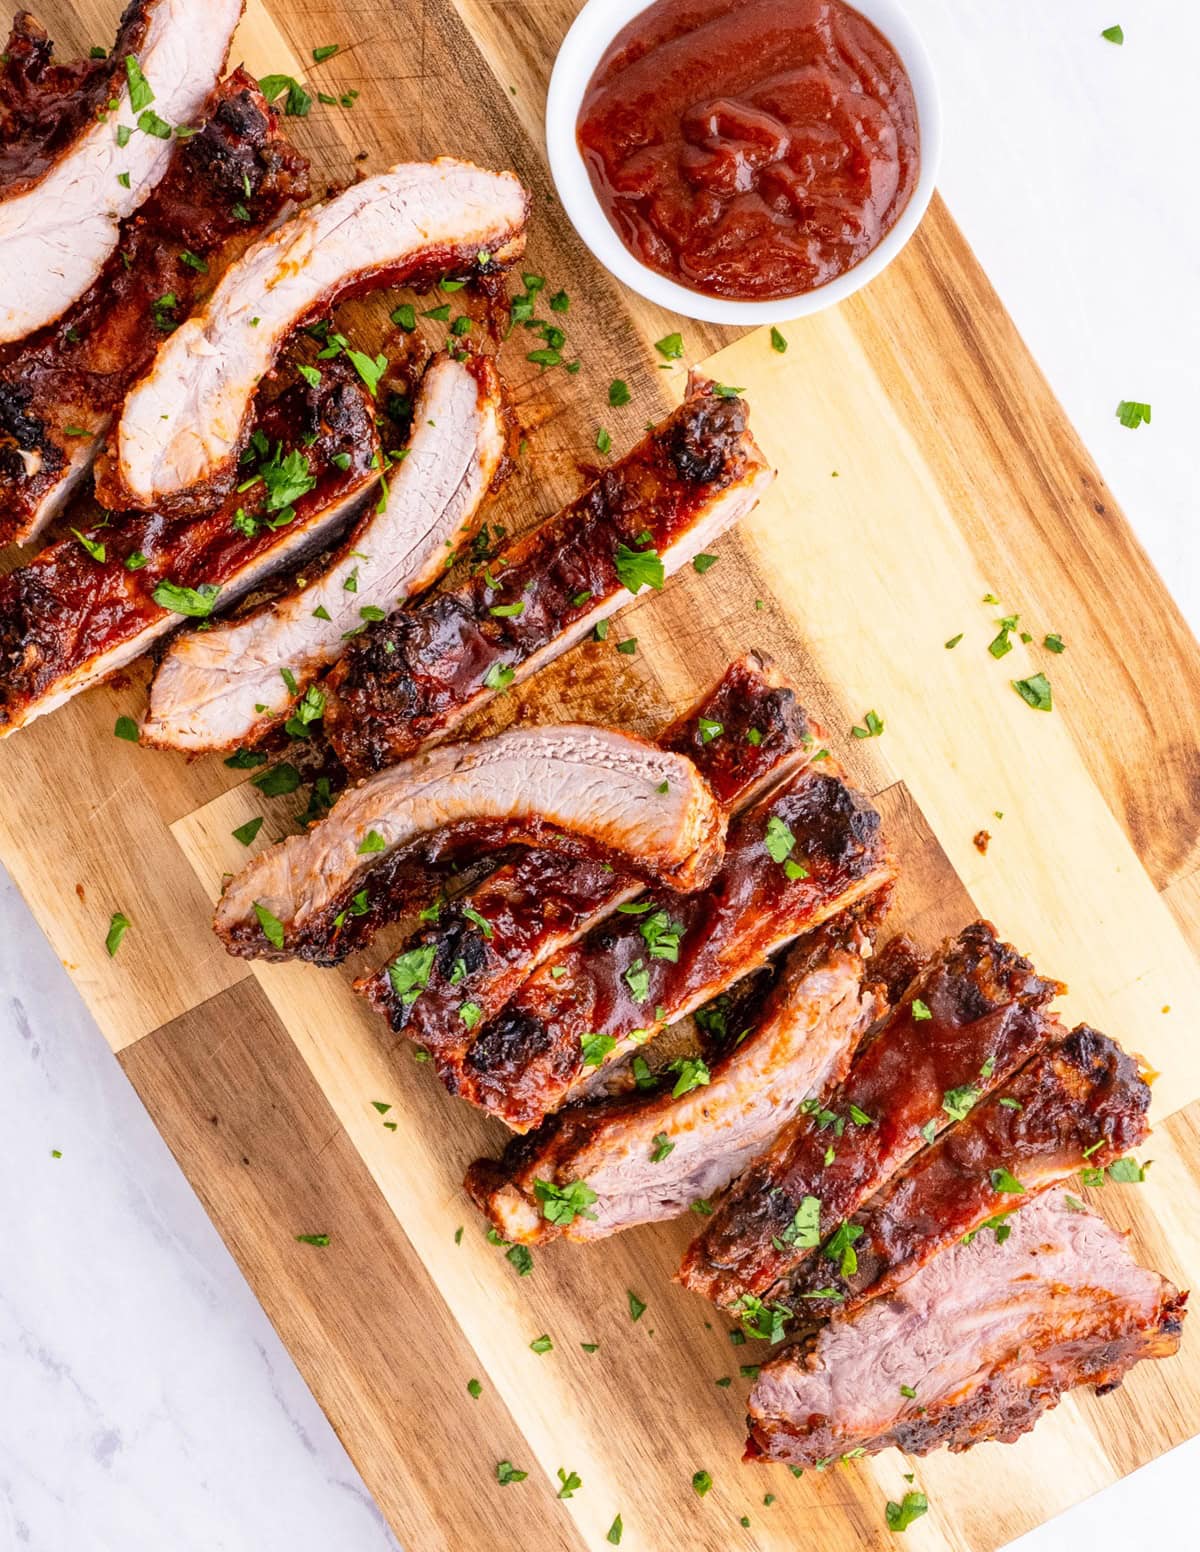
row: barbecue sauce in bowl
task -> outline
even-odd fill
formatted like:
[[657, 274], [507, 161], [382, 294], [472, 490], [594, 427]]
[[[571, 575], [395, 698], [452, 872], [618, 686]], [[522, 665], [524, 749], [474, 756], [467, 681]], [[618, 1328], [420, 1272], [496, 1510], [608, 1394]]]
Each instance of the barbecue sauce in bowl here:
[[577, 125], [578, 142], [598, 200], [624, 244], [643, 264], [697, 292], [746, 302], [783, 299], [814, 291], [852, 268], [880, 244], [905, 209], [919, 177], [920, 141], [914, 90], [899, 56], [877, 28], [842, 0], [656, 0], [614, 39], [587, 87]]

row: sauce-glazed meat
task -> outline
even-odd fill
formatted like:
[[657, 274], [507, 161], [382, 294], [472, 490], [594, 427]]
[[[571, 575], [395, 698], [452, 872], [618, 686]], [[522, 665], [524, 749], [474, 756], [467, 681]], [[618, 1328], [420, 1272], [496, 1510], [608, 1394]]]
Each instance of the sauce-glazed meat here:
[[341, 760], [353, 774], [377, 770], [446, 735], [504, 685], [519, 683], [557, 657], [632, 599], [642, 585], [656, 585], [688, 562], [755, 506], [774, 478], [748, 430], [748, 407], [740, 400], [712, 396], [705, 385], [579, 497], [455, 591], [439, 593], [412, 610], [397, 612], [356, 639], [330, 676], [326, 727]]
[[176, 143], [167, 173], [151, 198], [122, 224], [118, 247], [93, 285], [56, 324], [20, 344], [0, 349], [0, 542], [32, 540], [55, 515], [90, 465], [129, 383], [147, 366], [161, 342], [213, 287], [223, 269], [294, 202], [308, 196], [307, 163], [286, 141], [252, 78], [238, 70], [221, 82], [206, 106], [200, 132]]
[[[506, 1239], [531, 1244], [561, 1235], [580, 1241], [603, 1237], [635, 1225], [674, 1217], [723, 1190], [753, 1156], [766, 1147], [808, 1094], [818, 1095], [843, 1075], [861, 1038], [885, 1007], [878, 988], [863, 986], [870, 932], [851, 915], [827, 924], [793, 948], [756, 1022], [731, 1038], [725, 1053], [711, 1062], [680, 1069], [679, 1079], [670, 1068], [652, 1092], [565, 1107], [529, 1136], [514, 1138], [500, 1160], [480, 1159], [469, 1170], [465, 1184], [471, 1197]], [[563, 1202], [580, 1182], [591, 1195], [578, 1213], [563, 1212]]]
[[396, 602], [430, 588], [478, 529], [482, 505], [504, 462], [506, 435], [500, 379], [490, 358], [473, 357], [464, 362], [439, 354], [426, 371], [413, 409], [413, 433], [402, 461], [389, 474], [386, 498], [364, 516], [320, 573], [306, 572], [303, 586], [222, 627], [178, 637], [165, 656], [152, 685], [149, 710], [142, 730], [142, 742], [193, 752], [228, 749], [255, 743], [283, 722], [321, 672], [337, 659], [367, 620], [382, 617]]
[[142, 205], [168, 170], [173, 154], [173, 130], [194, 128], [224, 66], [231, 37], [241, 14], [243, 0], [131, 0], [108, 58], [60, 68], [50, 63], [51, 47], [42, 30], [27, 15], [18, 17], [0, 75], [0, 302], [0, 347], [53, 323], [93, 285], [120, 240], [122, 223]]
[[155, 514], [130, 514], [51, 545], [27, 565], [0, 579], [0, 738], [128, 664], [185, 620], [227, 607], [290, 560], [296, 560], [334, 537], [378, 484], [378, 447], [373, 404], [363, 388], [340, 369], [326, 373], [319, 387], [301, 384], [286, 390], [262, 415], [251, 457], [244, 468], [246, 487], [204, 518], [180, 522]]
[[[386, 919], [409, 872], [425, 878], [427, 868], [511, 845], [536, 846], [607, 861], [614, 867], [685, 889], [703, 888], [723, 858], [725, 814], [692, 761], [621, 732], [580, 724], [517, 728], [474, 744], [443, 747], [403, 763], [345, 792], [322, 823], [261, 853], [231, 881], [217, 909], [214, 928], [230, 952], [251, 958], [301, 958], [335, 964]], [[371, 908], [351, 909], [359, 895]]]
[[[635, 900], [645, 887], [630, 874], [615, 874], [593, 858], [577, 859], [533, 849], [495, 871], [475, 887], [440, 906], [436, 921], [420, 927], [387, 966], [356, 984], [356, 989], [399, 1030], [429, 1052], [447, 1089], [458, 1091], [463, 1059], [474, 1038], [461, 1010], [469, 1007], [472, 1027], [495, 1016], [530, 972], [606, 916]], [[659, 739], [662, 747], [689, 755], [725, 809], [734, 813], [808, 760], [814, 743], [796, 696], [769, 663], [753, 653], [732, 664], [716, 688]], [[414, 1001], [409, 966], [424, 965], [423, 985]]]
[[854, 1258], [825, 1253], [802, 1262], [780, 1302], [810, 1318], [850, 1310], [898, 1285], [940, 1250], [987, 1224], [994, 1229], [1016, 1208], [1084, 1167], [1100, 1170], [1146, 1139], [1150, 1091], [1135, 1061], [1106, 1036], [1082, 1025], [1041, 1052], [908, 1166], [850, 1218]]
[[747, 1458], [808, 1467], [855, 1452], [873, 1454], [890, 1446], [919, 1455], [943, 1446], [959, 1452], [986, 1440], [1013, 1442], [1071, 1389], [1088, 1384], [1101, 1393], [1114, 1389], [1138, 1360], [1171, 1356], [1178, 1348], [1186, 1300], [1166, 1279], [1135, 1262], [1122, 1236], [1055, 1189], [1014, 1213], [1007, 1238], [985, 1233], [942, 1252], [893, 1292], [831, 1322], [762, 1366], [750, 1398]]
[[1037, 976], [1028, 960], [997, 939], [991, 925], [981, 921], [966, 929], [919, 978], [857, 1058], [843, 1086], [822, 1104], [798, 1116], [738, 1182], [685, 1256], [678, 1280], [727, 1309], [742, 1313], [778, 1296], [781, 1283], [902, 1165], [1020, 1067], [1051, 1033], [1054, 1025], [1043, 1009], [1062, 987]]
[[254, 394], [290, 335], [347, 296], [386, 284], [425, 284], [444, 276], [495, 272], [522, 255], [529, 197], [512, 173], [493, 173], [450, 157], [427, 163], [402, 163], [302, 212], [255, 245], [228, 270], [202, 312], [182, 325], [162, 346], [153, 365], [127, 396], [116, 428], [98, 465], [97, 494], [113, 508], [154, 506], [176, 512], [203, 510], [236, 481], [237, 460], [249, 434]]
[[[460, 1094], [523, 1133], [562, 1106], [593, 1073], [760, 968], [778, 949], [853, 905], [885, 890], [895, 875], [875, 810], [847, 784], [835, 762], [823, 756], [730, 824], [725, 863], [710, 890], [691, 897], [656, 891], [646, 898], [653, 912], [612, 916], [534, 973], [495, 1019], [482, 1028], [464, 1062]], [[660, 943], [663, 917], [670, 935], [670, 953]]]

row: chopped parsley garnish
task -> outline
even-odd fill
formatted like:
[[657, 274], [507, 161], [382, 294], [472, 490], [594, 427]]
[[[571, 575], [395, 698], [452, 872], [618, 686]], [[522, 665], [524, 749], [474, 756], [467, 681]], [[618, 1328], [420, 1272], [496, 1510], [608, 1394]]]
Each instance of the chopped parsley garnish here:
[[[467, 1391], [472, 1398], [477, 1399], [481, 1396], [483, 1387], [480, 1381], [476, 1378], [472, 1378], [467, 1383]], [[461, 1234], [461, 1229], [458, 1233]]]
[[553, 1344], [551, 1339], [548, 1334], [543, 1333], [542, 1335], [530, 1342], [529, 1346], [531, 1351], [539, 1355], [542, 1355], [553, 1350]]
[[[310, 737], [311, 725], [323, 718], [326, 701], [325, 692], [314, 685], [307, 688], [285, 724], [285, 730], [290, 737], [305, 738]], [[292, 691], [295, 694], [295, 685], [293, 680]]]
[[903, 1383], [899, 1388], [901, 1396], [907, 1399], [915, 1399], [917, 1395], [917, 1390], [913, 1387]]
[[650, 1155], [650, 1162], [655, 1163], [662, 1162], [673, 1152], [676, 1145], [670, 1140], [665, 1132], [658, 1132], [653, 1139], [653, 1148]]
[[635, 550], [623, 543], [618, 543], [614, 558], [614, 562], [618, 578], [624, 588], [636, 595], [644, 585], [661, 592], [666, 579], [662, 559], [654, 548]]
[[1143, 423], [1147, 425], [1151, 423], [1151, 408], [1150, 404], [1137, 401], [1120, 401], [1116, 414], [1123, 426], [1130, 429], [1137, 429]]
[[1106, 28], [1101, 31], [1101, 37], [1107, 41], [1116, 45], [1123, 45], [1124, 41], [1124, 35], [1122, 26], [1118, 24]]
[[[781, 1304], [768, 1305], [757, 1296], [747, 1293], [742, 1295], [731, 1310], [741, 1322], [744, 1333], [752, 1337], [774, 1343], [781, 1339], [793, 1312], [786, 1306]], [[735, 1339], [731, 1332], [731, 1341]]]
[[135, 720], [127, 716], [119, 716], [116, 720], [114, 728], [114, 736], [125, 741], [135, 743], [139, 741], [138, 725]]
[[728, 399], [735, 398], [741, 395], [745, 390], [743, 387], [735, 387], [719, 383], [713, 385], [712, 391], [713, 395], [719, 398]]
[[925, 1002], [918, 998], [914, 998], [911, 1004], [911, 1012], [913, 1020], [918, 1022], [931, 1020], [933, 1016]]
[[624, 978], [635, 1001], [640, 1004], [648, 1000], [650, 975], [649, 970], [643, 960], [639, 958], [625, 971]]
[[588, 1034], [581, 1039], [582, 1066], [584, 1070], [600, 1067], [615, 1048], [616, 1040], [609, 1034]]
[[533, 1259], [531, 1251], [524, 1245], [512, 1245], [506, 1252], [506, 1259], [514, 1268], [520, 1276], [530, 1275], [533, 1269]]
[[507, 689], [512, 683], [515, 677], [515, 668], [496, 662], [488, 671], [483, 681], [484, 687], [497, 692]]
[[824, 1248], [823, 1256], [839, 1265], [839, 1273], [844, 1278], [849, 1278], [855, 1275], [858, 1267], [857, 1256], [853, 1248], [856, 1241], [861, 1238], [864, 1232], [861, 1226], [855, 1225], [846, 1221], [839, 1226]]
[[1012, 682], [1013, 688], [1029, 706], [1040, 711], [1049, 712], [1053, 706], [1051, 686], [1045, 675], [1039, 673], [1029, 678]]
[[267, 796], [272, 797], [287, 795], [297, 790], [300, 784], [300, 774], [296, 767], [289, 762], [283, 762], [251, 779], [251, 783]]
[[120, 912], [114, 912], [111, 917], [105, 941], [105, 948], [110, 958], [115, 957], [125, 934], [131, 924], [129, 918]]
[[499, 618], [519, 618], [524, 612], [526, 602], [522, 599], [509, 604], [490, 606], [489, 613], [493, 616]]
[[1114, 1161], [1108, 1168], [1108, 1176], [1117, 1183], [1143, 1183], [1145, 1179], [1149, 1165], [1139, 1165], [1135, 1159], [1124, 1157]]
[[393, 990], [405, 1007], [411, 1006], [428, 984], [436, 953], [436, 944], [428, 944], [406, 951], [388, 963], [387, 972]]
[[383, 837], [376, 831], [371, 829], [357, 848], [357, 855], [368, 855], [382, 852], [386, 850], [386, 843]]
[[873, 738], [881, 736], [884, 730], [884, 723], [873, 709], [866, 714], [864, 721], [864, 726], [853, 726], [850, 733], [854, 738], [861, 739]]
[[317, 47], [312, 50], [312, 57], [315, 62], [319, 63], [331, 57], [338, 52], [340, 45], [334, 43], [333, 45], [321, 46]]
[[196, 588], [180, 586], [164, 580], [157, 584], [152, 594], [154, 602], [166, 610], [193, 618], [206, 618], [210, 615], [220, 591], [219, 587], [209, 584], [201, 584]]
[[963, 639], [963, 633], [959, 633], [946, 641], [944, 644], [945, 649], [950, 650], [956, 647]]
[[183, 250], [179, 255], [181, 262], [198, 273], [203, 274], [207, 273], [208, 265], [204, 259], [189, 250]]
[[256, 816], [232, 831], [232, 836], [244, 846], [249, 846], [257, 836], [264, 821], [262, 816]]
[[677, 963], [681, 935], [685, 929], [682, 923], [673, 921], [664, 910], [656, 910], [639, 924], [639, 930], [647, 946], [650, 957]]
[[851, 1121], [855, 1124], [861, 1126], [872, 1126], [875, 1124], [874, 1119], [855, 1104], [851, 1103], [848, 1108]]
[[259, 87], [266, 101], [273, 104], [283, 93], [287, 94], [284, 106], [284, 115], [303, 117], [307, 115], [311, 106], [312, 99], [308, 92], [291, 76], [286, 74], [271, 74], [259, 80]]
[[325, 1233], [317, 1234], [299, 1234], [295, 1236], [297, 1242], [311, 1246], [322, 1248], [328, 1247], [330, 1243], [330, 1235]]
[[491, 940], [494, 935], [494, 929], [486, 917], [469, 905], [462, 905], [462, 915], [478, 927], [485, 939]]
[[224, 763], [227, 767], [234, 769], [254, 769], [266, 763], [267, 756], [259, 751], [242, 749], [227, 757]]
[[637, 637], [632, 637], [616, 643], [616, 651], [625, 655], [635, 655], [637, 648]]
[[144, 133], [160, 139], [166, 140], [171, 138], [171, 126], [149, 107], [138, 116], [137, 127]]
[[135, 114], [140, 112], [155, 100], [155, 95], [142, 71], [137, 57], [132, 54], [125, 56], [126, 75], [128, 84], [130, 108]]
[[772, 327], [770, 334], [772, 349], [778, 353], [783, 354], [788, 350], [788, 342], [786, 338], [777, 327]]
[[549, 306], [551, 311], [562, 314], [568, 313], [570, 309], [570, 301], [569, 294], [564, 290], [560, 290], [549, 298]]
[[795, 846], [795, 836], [789, 826], [776, 815], [771, 815], [768, 821], [765, 836], [766, 849], [773, 862], [784, 863], [790, 856]]
[[655, 349], [667, 360], [681, 360], [684, 353], [684, 343], [681, 333], [675, 332], [656, 342]]
[[515, 1468], [509, 1460], [503, 1460], [496, 1465], [496, 1475], [499, 1485], [503, 1486], [521, 1482], [527, 1478], [528, 1473]]
[[974, 1084], [967, 1084], [945, 1092], [942, 1101], [942, 1109], [953, 1121], [961, 1121], [980, 1099], [980, 1091]]
[[483, 1016], [483, 1009], [479, 1004], [472, 1001], [462, 1003], [458, 1010], [460, 1019], [468, 1031], [473, 1030], [479, 1023]]
[[1061, 637], [1058, 633], [1050, 633], [1045, 636], [1043, 646], [1048, 650], [1056, 654], [1061, 654], [1066, 651], [1066, 646]]
[[724, 731], [724, 725], [718, 721], [700, 716], [697, 723], [702, 745], [707, 745], [722, 735]]
[[680, 1098], [696, 1088], [709, 1085], [711, 1081], [711, 1075], [707, 1064], [700, 1058], [682, 1057], [669, 1064], [667, 1071], [679, 1074], [671, 1094], [675, 1098]]
[[712, 1475], [706, 1470], [700, 1470], [694, 1473], [692, 1480], [693, 1489], [699, 1497], [703, 1497], [710, 1491], [713, 1485]]
[[81, 546], [91, 558], [99, 563], [104, 563], [106, 559], [106, 548], [104, 543], [89, 538], [78, 529], [72, 528], [71, 530]]
[[611, 407], [622, 407], [630, 403], [632, 399], [632, 394], [627, 383], [620, 379], [611, 381], [608, 394], [608, 401]]
[[606, 1539], [609, 1544], [616, 1546], [621, 1544], [623, 1532], [623, 1524], [621, 1515], [618, 1513], [608, 1531]]
[[819, 1198], [806, 1194], [791, 1221], [780, 1236], [781, 1242], [785, 1245], [794, 1245], [800, 1248], [814, 1248], [819, 1244], [821, 1203]]
[[390, 319], [393, 324], [405, 332], [413, 332], [416, 327], [416, 316], [415, 307], [411, 304], [403, 304], [395, 309], [390, 315]]
[[1001, 1167], [990, 1171], [990, 1178], [993, 1190], [998, 1194], [1008, 1195], [1025, 1194], [1025, 1187], [1005, 1168]]
[[635, 1322], [639, 1320], [645, 1312], [647, 1305], [631, 1290], [627, 1290], [628, 1307], [631, 1321]]
[[573, 1471], [568, 1473], [564, 1468], [558, 1468], [557, 1473], [561, 1486], [556, 1496], [560, 1499], [570, 1499], [582, 1485], [582, 1481], [578, 1474]]
[[126, 559], [124, 563], [125, 569], [135, 571], [143, 568], [148, 562], [148, 558], [143, 552], [137, 551], [133, 551]]
[[612, 445], [612, 438], [608, 431], [602, 428], [598, 431], [596, 439], [596, 448], [602, 455], [606, 455], [611, 451]]
[[253, 907], [257, 918], [264, 935], [275, 948], [282, 949], [284, 945], [284, 930], [282, 922], [265, 906], [256, 900]]
[[885, 1518], [889, 1529], [895, 1533], [903, 1532], [915, 1521], [928, 1512], [928, 1502], [925, 1494], [913, 1490], [905, 1494], [901, 1502], [888, 1501], [885, 1507]]

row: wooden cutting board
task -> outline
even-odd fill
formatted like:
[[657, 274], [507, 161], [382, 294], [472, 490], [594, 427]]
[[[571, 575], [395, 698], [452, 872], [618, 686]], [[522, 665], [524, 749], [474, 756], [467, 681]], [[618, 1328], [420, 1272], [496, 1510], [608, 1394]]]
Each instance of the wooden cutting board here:
[[[841, 309], [785, 329], [789, 348], [677, 321], [624, 292], [591, 262], [555, 204], [544, 165], [541, 112], [549, 69], [576, 0], [362, 0], [355, 5], [252, 0], [235, 52], [258, 74], [288, 71], [329, 96], [357, 90], [353, 109], [320, 105], [288, 127], [313, 160], [318, 185], [447, 151], [518, 171], [535, 198], [528, 268], [570, 293], [569, 347], [583, 362], [577, 376], [530, 367], [519, 339], [502, 356], [529, 446], [494, 515], [513, 529], [528, 525], [572, 493], [601, 426], [621, 452], [683, 391], [684, 366], [665, 367], [652, 342], [682, 326], [688, 359], [748, 393], [759, 439], [781, 472], [775, 491], [702, 577], [690, 572], [628, 609], [607, 643], [582, 646], [489, 718], [591, 716], [654, 732], [749, 645], [773, 653], [885, 816], [906, 871], [893, 922], [931, 943], [981, 911], [1071, 989], [1065, 1011], [1110, 1031], [1159, 1070], [1149, 1182], [1093, 1194], [1144, 1257], [1185, 1286], [1200, 1281], [1200, 855], [1197, 848], [1200, 688], [1195, 644], [941, 202], [890, 272]], [[724, 1321], [669, 1280], [694, 1222], [637, 1231], [591, 1247], [541, 1250], [524, 1278], [490, 1243], [458, 1185], [468, 1160], [501, 1144], [495, 1128], [452, 1100], [349, 992], [347, 973], [250, 965], [225, 957], [207, 926], [220, 875], [247, 856], [229, 832], [254, 812], [268, 815], [259, 845], [287, 831], [304, 795], [268, 800], [217, 759], [189, 764], [114, 739], [114, 720], [143, 706], [144, 668], [0, 745], [0, 850], [126, 1069], [398, 1534], [411, 1552], [599, 1548], [619, 1512], [627, 1548], [839, 1551], [893, 1545], [883, 1508], [914, 1480], [932, 1505], [905, 1545], [976, 1552], [995, 1547], [1200, 1430], [1200, 1331], [1169, 1364], [1144, 1365], [1114, 1397], [1072, 1396], [1022, 1444], [907, 1462], [895, 1453], [804, 1475], [739, 1464], [746, 1379], [763, 1346], [731, 1346]], [[67, 49], [112, 38], [118, 3], [51, 3], [43, 18]], [[1016, 611], [1033, 638], [999, 662], [987, 653], [997, 617]], [[1053, 683], [1053, 713], [1030, 710], [1009, 683], [1042, 669]], [[347, 310], [347, 323], [375, 345], [394, 297]], [[114, 909], [133, 922], [115, 961], [103, 949]], [[882, 738], [851, 739], [868, 708], [885, 720]], [[507, 1458], [529, 1478], [501, 1489], [494, 1468]], [[633, 403], [609, 409], [611, 379], [629, 381]], [[573, 1498], [557, 1500], [560, 1468], [583, 1478]], [[690, 1487], [701, 1468], [716, 1484], [703, 1500]], [[328, 1249], [296, 1243], [301, 1233], [329, 1233]], [[333, 42], [341, 52], [316, 66], [310, 50]], [[1039, 646], [1048, 631], [1068, 644], [1058, 657]], [[632, 635], [637, 655], [615, 655], [611, 643]], [[629, 1290], [648, 1306], [632, 1323]]]

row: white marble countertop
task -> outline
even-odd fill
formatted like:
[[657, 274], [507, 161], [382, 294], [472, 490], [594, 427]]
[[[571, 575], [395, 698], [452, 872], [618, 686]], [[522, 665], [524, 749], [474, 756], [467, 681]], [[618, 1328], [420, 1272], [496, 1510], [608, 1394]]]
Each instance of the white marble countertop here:
[[[379, 1552], [395, 1546], [359, 1479], [20, 899], [0, 874], [0, 1133], [5, 1141], [0, 1195], [0, 1552], [330, 1552]], [[1200, 7], [1187, 0], [1105, 0], [909, 0], [909, 9], [926, 30], [943, 85], [948, 129], [942, 192], [1143, 541], [1194, 625], [1200, 620], [1197, 430], [1200, 425], [1200, 216], [1194, 195], [1194, 93], [1167, 74], [1175, 61], [1200, 58]], [[1019, 1542], [1020, 1552], [1093, 1552], [1188, 1543], [1200, 1443], [1194, 1442]], [[1131, 433], [1114, 416], [1119, 399], [1150, 401], [1153, 424]], [[1123, 48], [1102, 41], [1099, 30], [1119, 21], [1127, 33]]]

